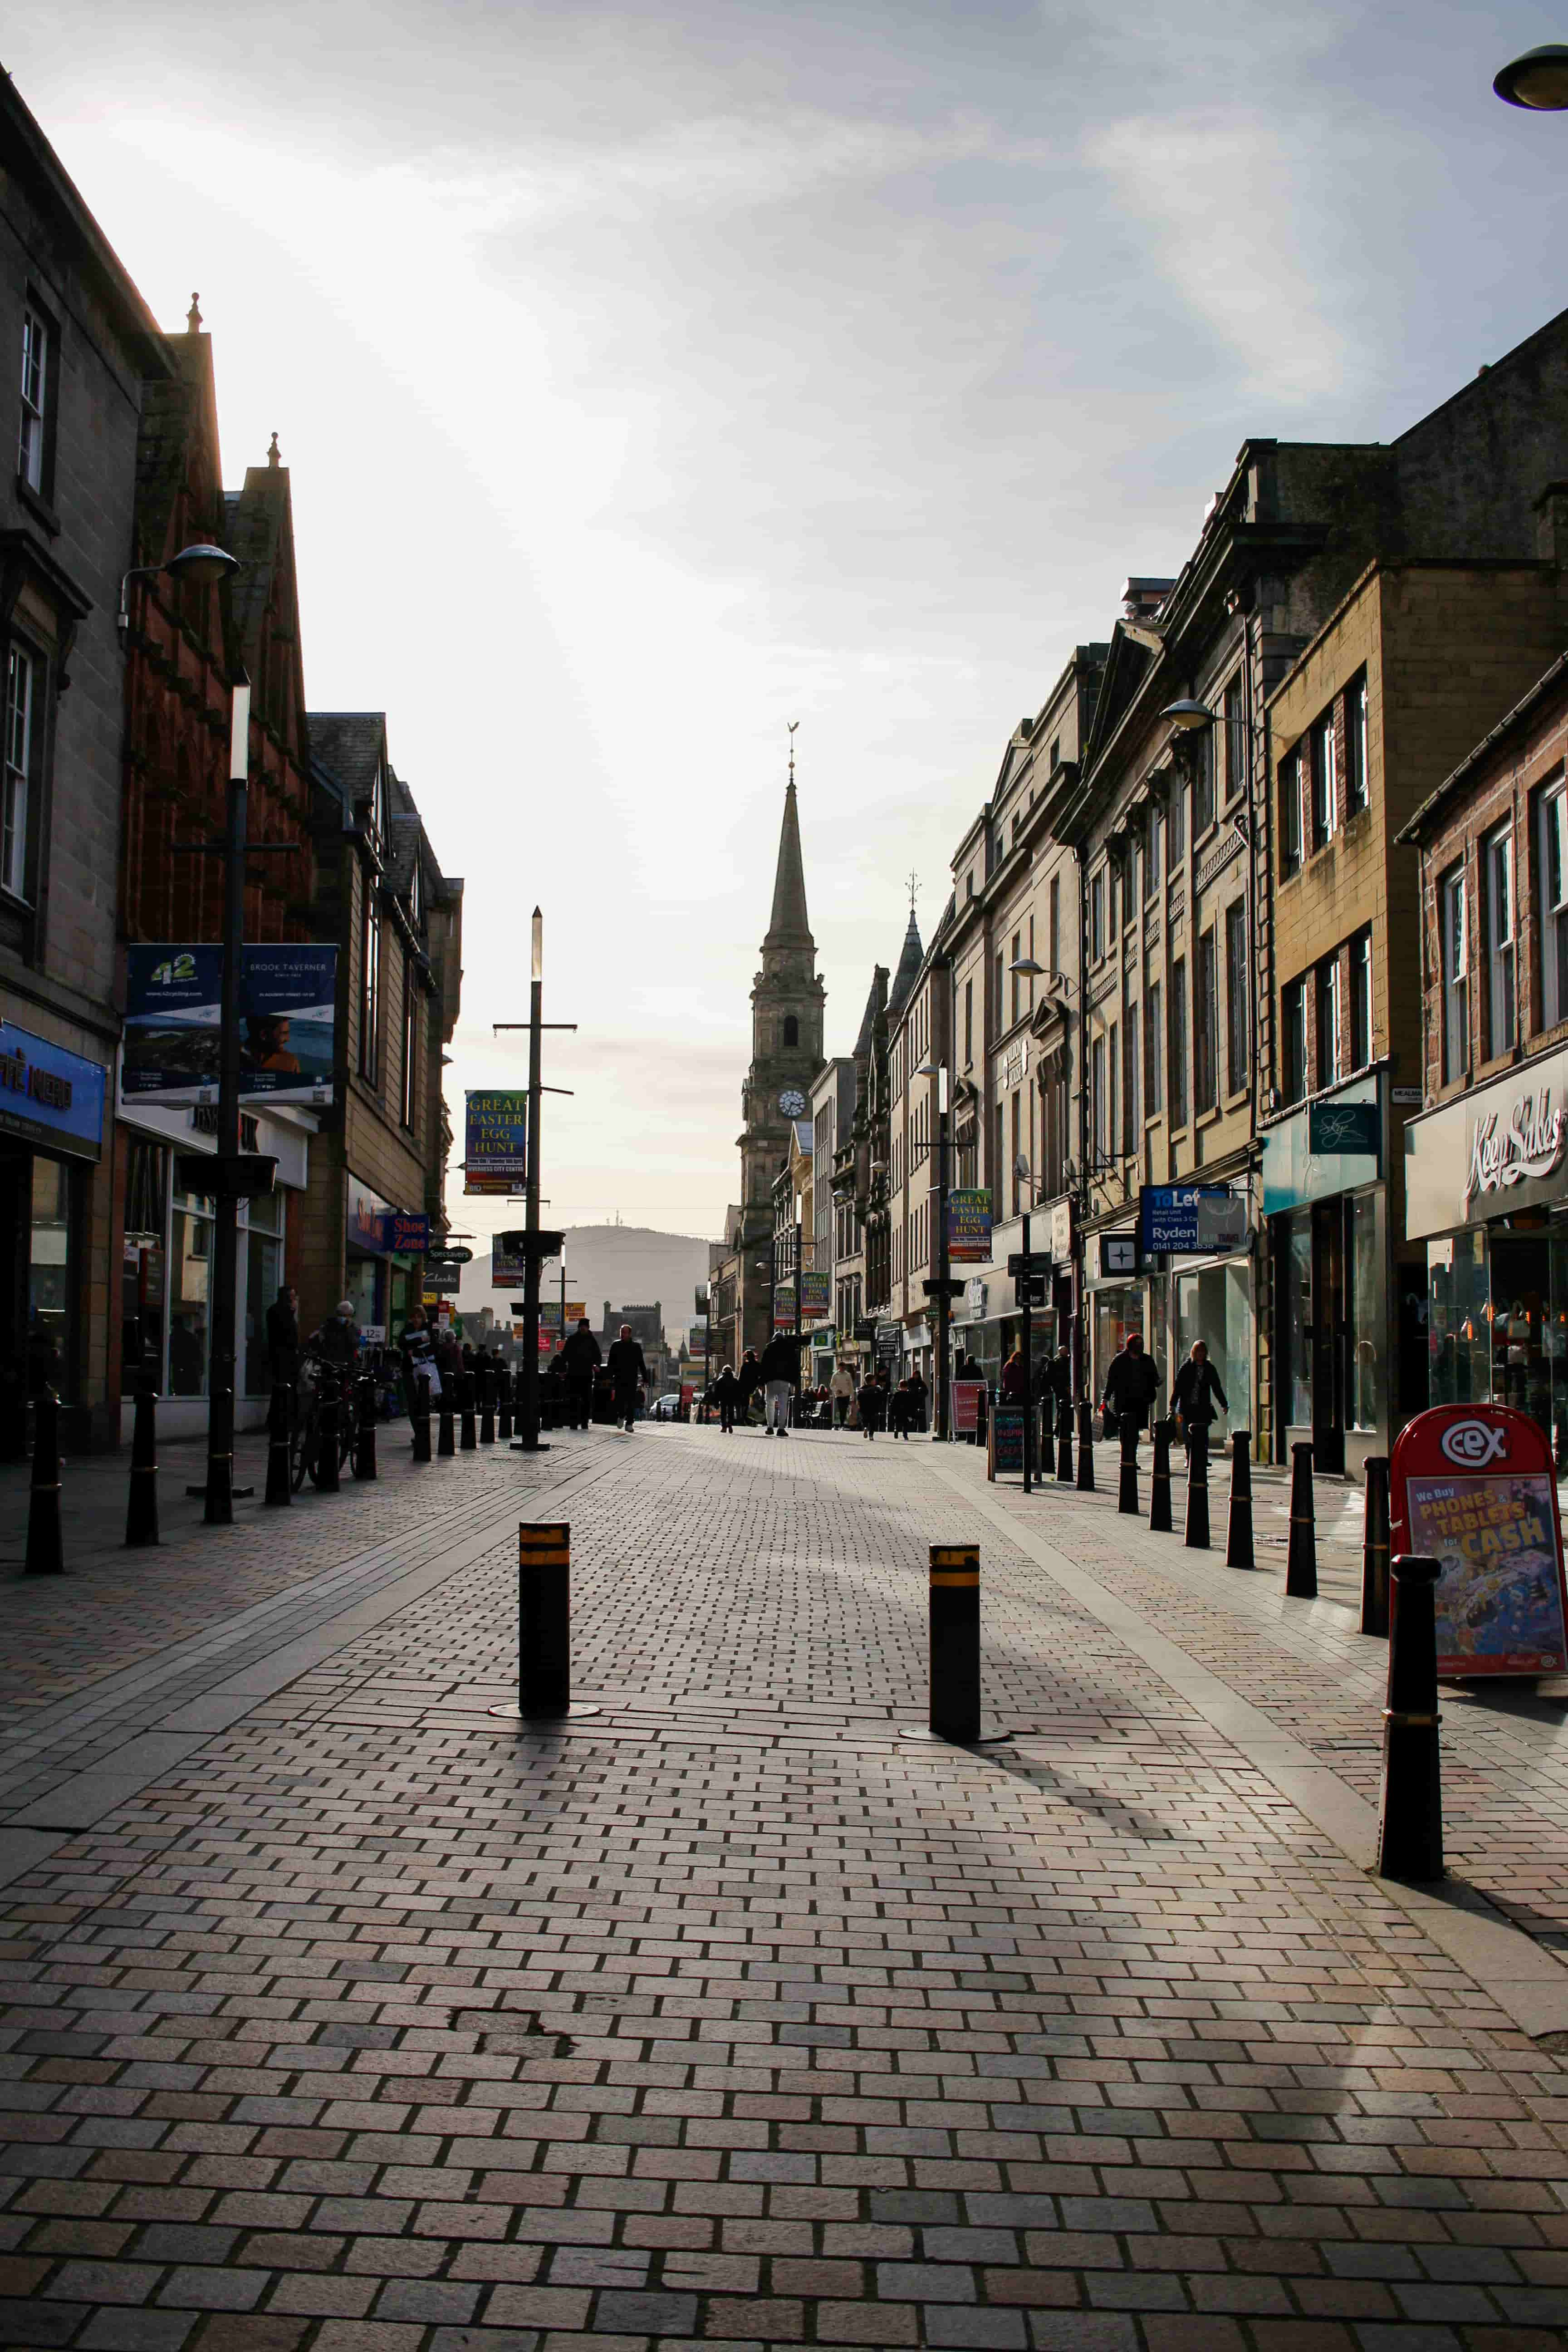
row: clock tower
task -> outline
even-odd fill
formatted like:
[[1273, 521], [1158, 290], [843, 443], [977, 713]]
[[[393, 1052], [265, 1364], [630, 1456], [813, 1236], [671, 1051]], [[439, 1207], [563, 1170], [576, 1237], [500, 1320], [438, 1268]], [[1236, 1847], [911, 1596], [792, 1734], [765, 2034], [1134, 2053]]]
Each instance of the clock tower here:
[[762, 965], [752, 987], [752, 1056], [742, 1091], [743, 1129], [740, 1138], [744, 1249], [767, 1242], [773, 1228], [773, 1184], [790, 1150], [790, 1120], [807, 1116], [809, 1089], [823, 1060], [825, 984], [816, 973], [815, 943], [808, 922], [792, 746], [770, 922], [761, 947]]

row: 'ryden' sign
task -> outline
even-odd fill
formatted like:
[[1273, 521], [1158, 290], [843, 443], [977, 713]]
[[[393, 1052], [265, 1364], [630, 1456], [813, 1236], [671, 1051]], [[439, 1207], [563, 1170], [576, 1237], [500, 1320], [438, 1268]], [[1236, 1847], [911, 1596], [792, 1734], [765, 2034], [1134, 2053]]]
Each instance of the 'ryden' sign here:
[[1477, 1119], [1473, 1133], [1465, 1195], [1466, 1208], [1477, 1194], [1500, 1191], [1551, 1173], [1562, 1157], [1567, 1133], [1563, 1105], [1553, 1103], [1552, 1087], [1547, 1086], [1518, 1098], [1508, 1110], [1505, 1125], [1502, 1110], [1493, 1110]]

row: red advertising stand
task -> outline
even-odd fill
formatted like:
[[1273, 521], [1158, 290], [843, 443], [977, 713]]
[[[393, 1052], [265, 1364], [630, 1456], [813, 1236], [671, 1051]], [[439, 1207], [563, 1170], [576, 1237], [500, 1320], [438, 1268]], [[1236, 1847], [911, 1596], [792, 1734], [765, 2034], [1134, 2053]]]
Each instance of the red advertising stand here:
[[1568, 1599], [1553, 1462], [1546, 1438], [1532, 1418], [1510, 1408], [1486, 1404], [1436, 1407], [1416, 1416], [1397, 1436], [1391, 1460], [1392, 1552], [1434, 1557], [1441, 1569], [1435, 1595], [1437, 1677], [1468, 1680], [1488, 1675], [1525, 1676], [1563, 1673], [1568, 1661]]
[[979, 1418], [979, 1401], [984, 1391], [984, 1383], [955, 1380], [952, 1384], [952, 1428], [955, 1435], [972, 1436], [977, 1432]]

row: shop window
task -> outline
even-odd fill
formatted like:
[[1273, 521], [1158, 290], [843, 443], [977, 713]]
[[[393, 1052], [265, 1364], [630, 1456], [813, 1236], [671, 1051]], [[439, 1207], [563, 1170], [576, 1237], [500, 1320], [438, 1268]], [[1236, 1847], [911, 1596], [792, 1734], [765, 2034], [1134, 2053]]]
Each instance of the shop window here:
[[1223, 725], [1226, 767], [1226, 796], [1227, 804], [1239, 797], [1245, 790], [1247, 778], [1247, 747], [1244, 681], [1239, 670], [1226, 685], [1223, 699]]
[[1282, 762], [1279, 772], [1279, 829], [1282, 873], [1287, 877], [1298, 873], [1303, 861], [1304, 832], [1302, 796], [1302, 758], [1299, 750]]
[[1367, 675], [1363, 669], [1352, 682], [1345, 695], [1345, 758], [1344, 799], [1347, 818], [1364, 809], [1368, 803], [1368, 765], [1369, 703]]
[[1194, 843], [1200, 840], [1215, 821], [1215, 749], [1212, 729], [1206, 727], [1189, 739], [1193, 770], [1193, 806], [1192, 827]]
[[1215, 934], [1212, 926], [1199, 936], [1195, 959], [1194, 1106], [1199, 1117], [1215, 1108], [1217, 1098], [1217, 956]]
[[0, 779], [0, 887], [16, 898], [28, 896], [28, 830], [33, 770], [37, 671], [36, 657], [15, 640], [8, 647], [3, 773]]
[[1373, 1057], [1372, 930], [1368, 926], [1352, 937], [1349, 949], [1351, 1069], [1365, 1068]]
[[167, 1193], [169, 1154], [165, 1147], [138, 1136], [131, 1138], [127, 1150], [122, 1279], [122, 1381], [127, 1393], [132, 1390], [139, 1370], [148, 1370], [158, 1388], [163, 1388], [166, 1319], [166, 1283]]
[[1227, 908], [1225, 917], [1226, 955], [1226, 1081], [1228, 1090], [1234, 1095], [1247, 1087], [1249, 1074], [1248, 1031], [1248, 983], [1246, 900], [1238, 898]]
[[1302, 1102], [1307, 1095], [1307, 982], [1304, 976], [1284, 986], [1280, 998], [1280, 1090], [1286, 1105]]
[[29, 1395], [37, 1395], [47, 1387], [68, 1401], [73, 1390], [73, 1338], [70, 1311], [73, 1267], [72, 1186], [69, 1167], [39, 1153], [32, 1158], [29, 1249], [26, 1380]]
[[1168, 877], [1174, 877], [1185, 853], [1185, 783], [1178, 775], [1173, 779], [1166, 819], [1166, 867]]
[[1431, 1366], [1430, 1402], [1432, 1405], [1491, 1402], [1491, 1298], [1486, 1233], [1475, 1228], [1428, 1244], [1428, 1323]]
[[1280, 1342], [1288, 1365], [1286, 1387], [1287, 1425], [1295, 1428], [1312, 1427], [1313, 1249], [1312, 1213], [1309, 1207], [1291, 1212], [1287, 1225]]
[[1510, 824], [1497, 828], [1481, 845], [1480, 867], [1487, 987], [1486, 1017], [1488, 1055], [1494, 1056], [1512, 1049], [1516, 1034], [1515, 960], [1515, 921], [1512, 832]]
[[1184, 1127], [1188, 1115], [1187, 1090], [1187, 1013], [1186, 971], [1184, 959], [1178, 959], [1171, 967], [1170, 1038], [1169, 1068], [1170, 1116], [1173, 1127]]
[[1348, 1426], [1366, 1433], [1379, 1428], [1384, 1406], [1382, 1369], [1386, 1327], [1379, 1195], [1373, 1191], [1353, 1196], [1346, 1204], [1350, 1291], [1348, 1322]]
[[1321, 1089], [1335, 1085], [1341, 1074], [1342, 998], [1340, 959], [1335, 955], [1320, 963], [1315, 975], [1316, 1008], [1316, 1087]]
[[174, 1396], [197, 1397], [206, 1395], [210, 1339], [210, 1278], [214, 1229], [212, 1201], [181, 1194], [171, 1221], [168, 1392]]
[[1211, 1432], [1211, 1443], [1216, 1449], [1225, 1432], [1252, 1427], [1252, 1314], [1250, 1268], [1244, 1264], [1217, 1265], [1175, 1277], [1176, 1362], [1186, 1360], [1195, 1340], [1203, 1340], [1228, 1402], [1228, 1410]]
[[1437, 894], [1441, 987], [1441, 1041], [1443, 1081], [1448, 1085], [1468, 1075], [1469, 1066], [1468, 926], [1465, 875], [1460, 862], [1440, 878]]
[[1540, 908], [1540, 985], [1542, 1027], [1550, 1029], [1568, 1017], [1568, 787], [1561, 781], [1537, 793], [1535, 806], [1536, 874]]
[[1158, 980], [1147, 983], [1144, 1001], [1144, 1093], [1147, 1116], [1154, 1117], [1162, 1110], [1163, 1097], [1163, 989]]

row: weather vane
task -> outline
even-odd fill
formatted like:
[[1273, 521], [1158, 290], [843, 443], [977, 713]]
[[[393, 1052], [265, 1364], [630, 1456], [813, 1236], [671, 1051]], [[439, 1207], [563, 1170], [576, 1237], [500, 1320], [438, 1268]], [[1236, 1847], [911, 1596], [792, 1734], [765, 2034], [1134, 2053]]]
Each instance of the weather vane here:
[[789, 740], [789, 782], [793, 785], [795, 779], [795, 753], [794, 738], [800, 721], [786, 722]]

